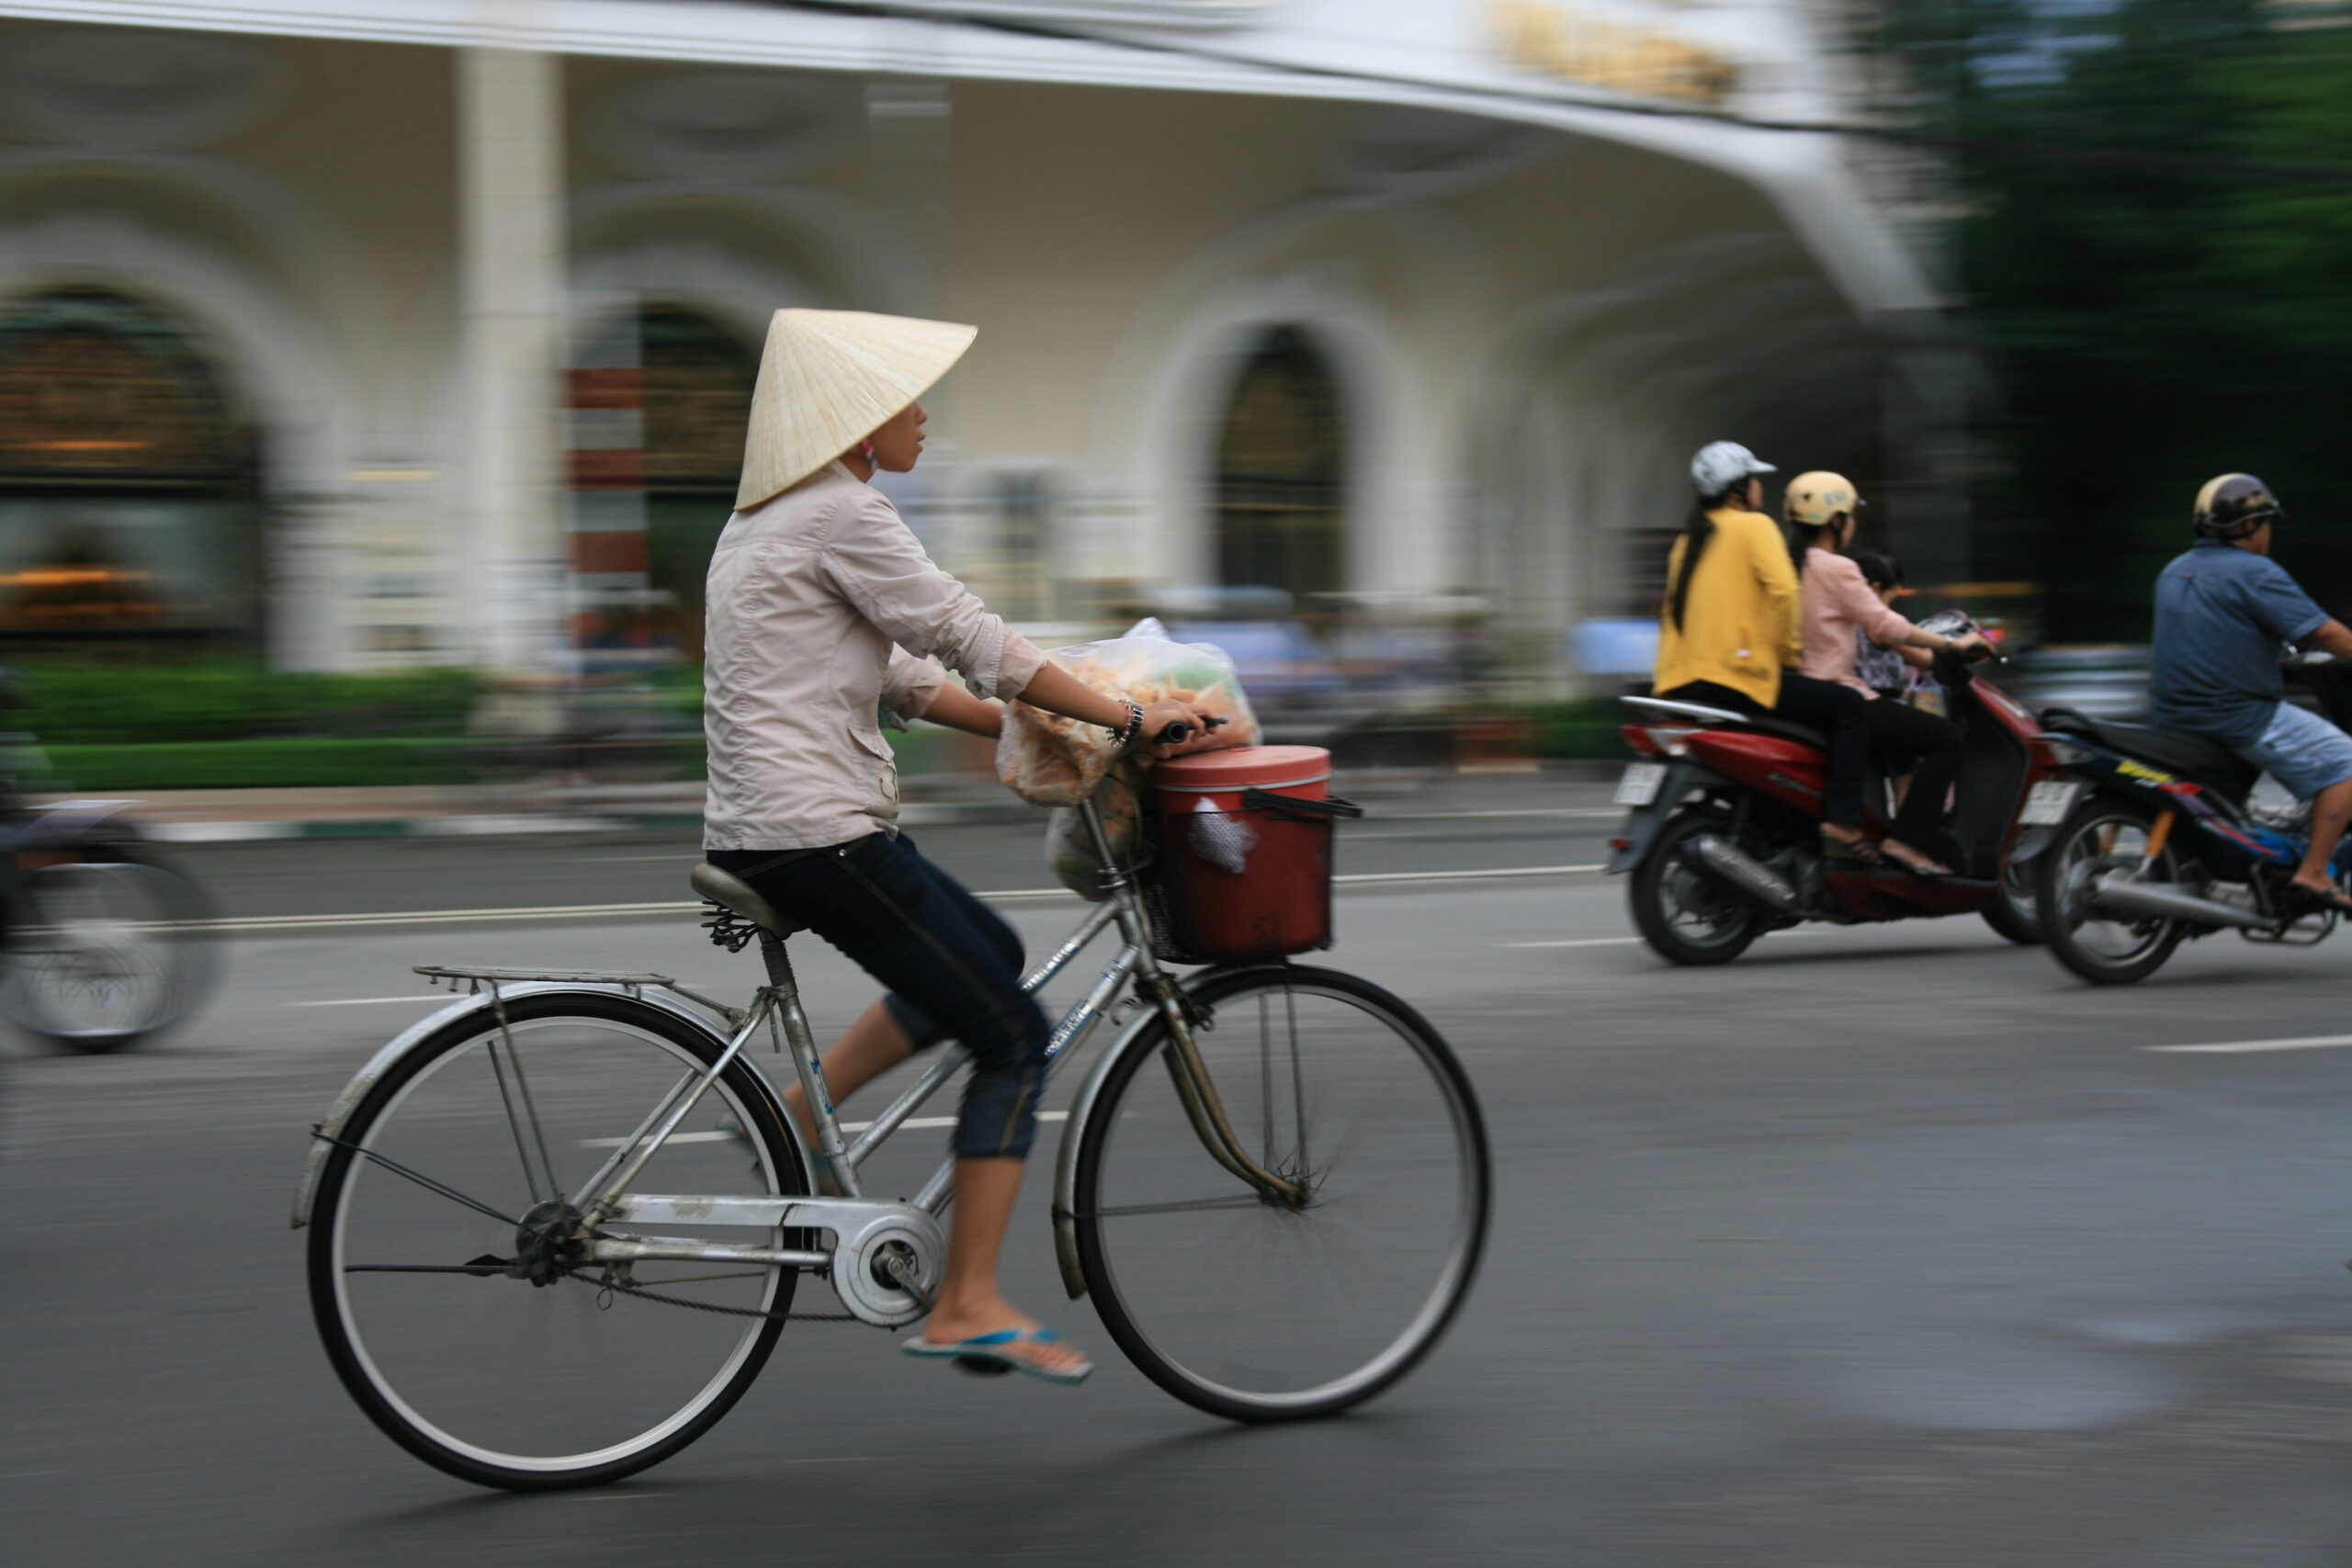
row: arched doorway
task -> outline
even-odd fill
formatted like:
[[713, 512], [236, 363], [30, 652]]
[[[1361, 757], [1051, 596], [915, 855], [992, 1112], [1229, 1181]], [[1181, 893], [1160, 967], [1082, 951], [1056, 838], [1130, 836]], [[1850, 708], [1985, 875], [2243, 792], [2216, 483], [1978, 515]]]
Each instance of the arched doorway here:
[[85, 649], [102, 645], [151, 651], [192, 641], [245, 652], [264, 647], [266, 605], [257, 434], [248, 415], [192, 333], [164, 311], [125, 295], [92, 288], [51, 290], [0, 308], [0, 642]]
[[649, 584], [677, 619], [676, 643], [689, 659], [700, 658], [706, 575], [713, 547], [730, 513], [741, 471], [750, 403], [758, 366], [757, 349], [697, 310], [655, 303], [639, 310], [638, 321], [644, 380], [644, 426]]
[[1225, 587], [1277, 587], [1302, 603], [1310, 595], [1338, 591], [1345, 585], [1345, 441], [1338, 389], [1328, 362], [1304, 333], [1287, 325], [1266, 333], [1246, 358], [1227, 406], [1216, 447], [1215, 486], [1217, 581]]

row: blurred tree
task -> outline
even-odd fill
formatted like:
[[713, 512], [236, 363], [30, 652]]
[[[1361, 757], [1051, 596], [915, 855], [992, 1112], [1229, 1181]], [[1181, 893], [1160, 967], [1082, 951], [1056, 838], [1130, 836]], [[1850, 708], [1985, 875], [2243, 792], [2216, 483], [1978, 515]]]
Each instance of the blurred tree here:
[[2337, 474], [2352, 321], [2352, 14], [2251, 0], [1893, 0], [1882, 38], [1903, 61], [1911, 122], [1955, 141], [1962, 203], [1954, 237], [1975, 341], [1987, 355], [2001, 395], [1986, 434], [2002, 455], [1977, 500], [1987, 574], [2030, 576], [2048, 585], [2048, 626], [2057, 639], [2145, 638], [2153, 575], [2188, 539], [2190, 502], [2204, 479], [2233, 468], [2260, 474], [2289, 506], [2278, 555], [2325, 604], [2352, 613], [2352, 516], [2340, 516]]

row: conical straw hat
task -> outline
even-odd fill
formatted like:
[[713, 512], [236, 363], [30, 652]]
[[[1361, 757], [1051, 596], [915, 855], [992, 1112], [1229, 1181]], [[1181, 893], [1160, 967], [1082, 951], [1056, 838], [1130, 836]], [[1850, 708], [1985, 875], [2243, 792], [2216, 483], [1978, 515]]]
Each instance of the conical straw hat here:
[[863, 312], [785, 308], [773, 316], [753, 395], [736, 507], [744, 510], [787, 490], [848, 450], [921, 396], [957, 362], [978, 333], [975, 326]]

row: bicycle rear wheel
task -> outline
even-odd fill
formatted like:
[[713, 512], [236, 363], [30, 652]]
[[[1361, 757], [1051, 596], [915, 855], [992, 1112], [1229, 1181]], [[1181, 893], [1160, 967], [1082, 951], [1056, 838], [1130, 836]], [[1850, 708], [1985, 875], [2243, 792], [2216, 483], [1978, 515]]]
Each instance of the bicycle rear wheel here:
[[[537, 1210], [583, 1185], [681, 1077], [705, 1070], [721, 1048], [708, 1034], [664, 1010], [626, 997], [585, 992], [528, 996], [508, 1002], [506, 1032], [489, 1009], [457, 1019], [399, 1060], [354, 1109], [322, 1172], [309, 1241], [309, 1280], [314, 1314], [330, 1359], [349, 1393], [382, 1430], [419, 1458], [467, 1481], [519, 1491], [602, 1484], [661, 1461], [707, 1431], [758, 1375], [779, 1334], [789, 1307], [797, 1274], [732, 1262], [633, 1262], [619, 1281], [697, 1303], [698, 1311], [610, 1291], [603, 1265], [560, 1268], [539, 1284], [514, 1272]], [[739, 1060], [632, 1183], [632, 1190], [706, 1195], [798, 1194], [808, 1190], [801, 1161], [766, 1086]], [[662, 1223], [665, 1235], [779, 1247], [782, 1233]]]
[[1399, 999], [1362, 979], [1326, 970], [1282, 965], [1212, 978], [1193, 993], [1212, 1017], [1194, 1040], [1238, 1142], [1261, 1166], [1308, 1189], [1304, 1205], [1270, 1201], [1214, 1159], [1177, 1095], [1173, 1045], [1164, 1024], [1140, 1034], [1110, 1066], [1079, 1151], [1074, 1197], [1080, 1264], [1104, 1325], [1132, 1361], [1162, 1388], [1201, 1409], [1235, 1419], [1269, 1422], [1329, 1415], [1374, 1396], [1409, 1371], [1438, 1341], [1469, 1291], [1484, 1245], [1490, 1182], [1484, 1123], [1467, 1077], [1443, 1040]]

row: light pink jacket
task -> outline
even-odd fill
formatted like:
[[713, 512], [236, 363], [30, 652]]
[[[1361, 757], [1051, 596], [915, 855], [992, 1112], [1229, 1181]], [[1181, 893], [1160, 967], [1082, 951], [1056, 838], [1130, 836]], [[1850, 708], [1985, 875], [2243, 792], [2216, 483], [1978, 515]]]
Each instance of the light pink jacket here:
[[892, 750], [879, 731], [882, 708], [901, 721], [926, 712], [946, 679], [933, 656], [961, 672], [976, 695], [1018, 695], [1044, 662], [1043, 653], [988, 610], [961, 582], [934, 565], [888, 500], [836, 462], [787, 491], [730, 517], [715, 548], [707, 577], [705, 716], [709, 755], [704, 844], [708, 849], [781, 850], [826, 846], [897, 829], [899, 789]]
[[1900, 646], [1914, 628], [1911, 621], [1883, 604], [1869, 586], [1859, 565], [1849, 558], [1815, 547], [1807, 550], [1801, 594], [1802, 674], [1850, 686], [1870, 698], [1879, 694], [1857, 675], [1855, 632], [1861, 631], [1882, 649]]

